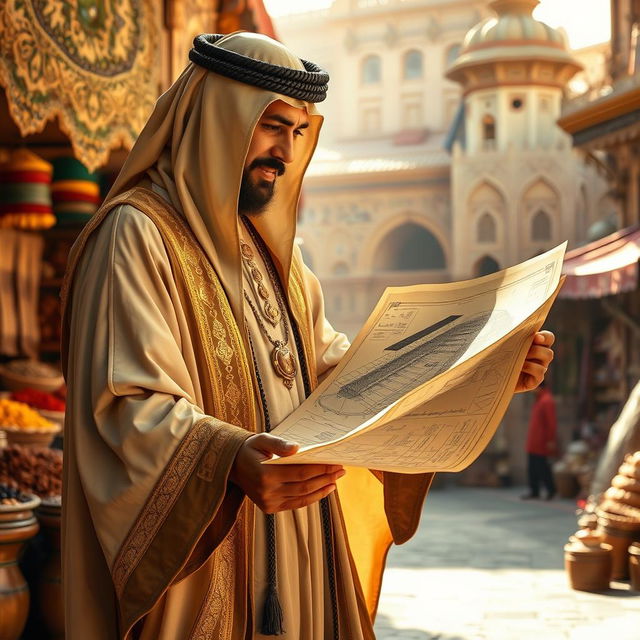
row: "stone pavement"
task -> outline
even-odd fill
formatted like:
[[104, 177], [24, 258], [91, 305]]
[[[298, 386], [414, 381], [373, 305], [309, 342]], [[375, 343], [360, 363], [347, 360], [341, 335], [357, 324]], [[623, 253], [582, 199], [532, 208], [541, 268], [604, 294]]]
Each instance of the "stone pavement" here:
[[563, 545], [577, 528], [573, 501], [560, 499], [550, 501], [520, 501], [519, 496], [525, 489], [481, 489], [446, 487], [432, 490], [426, 502], [419, 530], [414, 538], [405, 545], [392, 548], [389, 554], [376, 625], [377, 640], [564, 640], [640, 640], [640, 592], [631, 591], [628, 583], [614, 583], [608, 592], [596, 594], [575, 591], [570, 588], [563, 567]]

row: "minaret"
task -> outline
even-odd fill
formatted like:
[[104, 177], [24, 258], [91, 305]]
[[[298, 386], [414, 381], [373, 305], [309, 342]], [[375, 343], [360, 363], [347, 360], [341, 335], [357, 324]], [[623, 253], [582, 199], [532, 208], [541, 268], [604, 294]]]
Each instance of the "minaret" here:
[[[565, 157], [575, 166], [569, 139], [557, 125], [565, 85], [581, 66], [569, 53], [562, 33], [533, 18], [532, 13], [539, 0], [495, 0], [489, 4], [497, 15], [483, 20], [466, 34], [459, 56], [445, 75], [462, 85], [464, 105], [464, 145], [454, 145], [452, 168], [452, 184], [454, 247], [453, 277], [467, 277], [491, 270], [491, 266], [502, 268], [529, 257], [572, 233], [565, 215], [567, 206], [560, 184], [553, 184], [545, 169], [546, 159], [548, 169], [558, 164], [559, 157]], [[531, 197], [531, 202], [549, 200], [549, 206], [539, 211], [524, 211], [521, 196], [539, 166], [542, 186]], [[541, 233], [531, 233], [536, 214], [539, 218]], [[474, 195], [474, 186], [482, 183], [486, 184], [485, 192]], [[548, 241], [541, 240], [547, 227], [550, 231]], [[483, 267], [479, 263], [486, 258], [490, 264]]]

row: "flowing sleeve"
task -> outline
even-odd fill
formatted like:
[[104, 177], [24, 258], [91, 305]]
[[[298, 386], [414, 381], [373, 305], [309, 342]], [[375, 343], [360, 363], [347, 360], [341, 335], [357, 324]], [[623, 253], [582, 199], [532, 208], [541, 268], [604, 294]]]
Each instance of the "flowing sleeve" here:
[[[73, 280], [67, 372], [69, 390], [65, 442], [66, 475], [76, 475], [91, 519], [91, 524], [110, 570], [121, 612], [145, 612], [171, 583], [197, 567], [232, 527], [243, 498], [241, 491], [227, 480], [237, 452], [251, 432], [204, 414], [189, 333], [161, 236], [149, 218], [126, 204], [112, 211], [87, 244]], [[195, 549], [207, 550], [194, 560]]]

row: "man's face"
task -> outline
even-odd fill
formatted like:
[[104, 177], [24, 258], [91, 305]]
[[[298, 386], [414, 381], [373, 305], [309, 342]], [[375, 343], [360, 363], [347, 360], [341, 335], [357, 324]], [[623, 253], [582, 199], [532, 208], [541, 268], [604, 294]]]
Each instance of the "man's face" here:
[[310, 125], [306, 110], [294, 107], [282, 101], [277, 101], [269, 105], [256, 125], [247, 155], [243, 173], [239, 197], [239, 212], [246, 215], [258, 214], [263, 212], [273, 195], [277, 177], [284, 174], [287, 165], [295, 159], [298, 138], [304, 135], [304, 130]]

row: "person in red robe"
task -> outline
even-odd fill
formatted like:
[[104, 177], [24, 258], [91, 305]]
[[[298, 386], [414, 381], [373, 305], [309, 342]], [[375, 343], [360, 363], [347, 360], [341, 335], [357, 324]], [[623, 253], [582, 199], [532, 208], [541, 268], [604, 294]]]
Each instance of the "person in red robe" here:
[[555, 402], [551, 393], [543, 381], [537, 389], [534, 404], [532, 408], [528, 431], [526, 446], [528, 457], [528, 474], [529, 492], [521, 497], [525, 499], [540, 498], [540, 485], [545, 487], [547, 500], [553, 499], [556, 489], [548, 457], [555, 456], [557, 449], [557, 423]]

